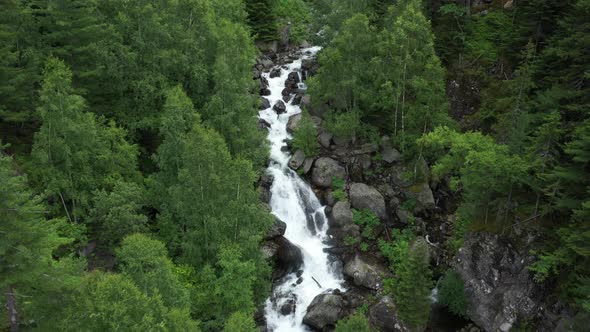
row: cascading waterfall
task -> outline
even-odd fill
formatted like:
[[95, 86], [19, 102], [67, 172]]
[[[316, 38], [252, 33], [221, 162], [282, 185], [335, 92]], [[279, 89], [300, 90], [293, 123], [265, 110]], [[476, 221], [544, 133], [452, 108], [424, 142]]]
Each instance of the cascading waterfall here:
[[[281, 93], [290, 72], [300, 72], [302, 59], [315, 55], [320, 48], [315, 47], [302, 50], [303, 54], [301, 58], [283, 67], [280, 77], [270, 78], [268, 73], [263, 75], [268, 81], [271, 94], [267, 98], [272, 106], [267, 109], [260, 112], [259, 116], [270, 124], [268, 139], [270, 143], [270, 165], [267, 171], [274, 179], [272, 184], [270, 205], [273, 214], [288, 225], [284, 237], [300, 248], [303, 256], [303, 265], [298, 273], [290, 273], [274, 287], [272, 296], [266, 302], [265, 313], [268, 330], [277, 332], [292, 331], [309, 331], [302, 322], [308, 306], [317, 295], [332, 289], [342, 289], [343, 279], [341, 273], [332, 264], [324, 250], [328, 247], [325, 243], [328, 224], [323, 207], [308, 184], [287, 166], [291, 155], [283, 150], [287, 139], [291, 138], [287, 130], [288, 118], [301, 112], [300, 107], [286, 103], [286, 113], [279, 115], [271, 107], [282, 98]], [[281, 307], [288, 303], [295, 303], [295, 310], [287, 315], [281, 314]]]

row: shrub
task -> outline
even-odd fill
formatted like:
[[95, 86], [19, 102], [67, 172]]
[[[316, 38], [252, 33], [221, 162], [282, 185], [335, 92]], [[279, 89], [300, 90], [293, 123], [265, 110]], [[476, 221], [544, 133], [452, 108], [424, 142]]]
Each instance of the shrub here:
[[371, 332], [367, 319], [362, 313], [358, 312], [357, 313], [346, 318], [340, 321], [336, 325], [335, 332]]
[[362, 230], [361, 234], [363, 238], [371, 240], [375, 240], [375, 229], [380, 223], [379, 219], [371, 210], [365, 209], [359, 211], [353, 209], [353, 222], [361, 226]]
[[453, 270], [448, 270], [441, 281], [439, 288], [439, 302], [448, 307], [451, 312], [459, 316], [466, 316], [467, 303], [465, 295], [464, 282], [460, 274]]
[[305, 153], [306, 157], [312, 157], [316, 156], [319, 152], [319, 143], [317, 139], [317, 130], [312, 122], [311, 118], [307, 112], [303, 111], [301, 115], [302, 115], [299, 125], [295, 131], [293, 140], [292, 145], [297, 150], [301, 150]]

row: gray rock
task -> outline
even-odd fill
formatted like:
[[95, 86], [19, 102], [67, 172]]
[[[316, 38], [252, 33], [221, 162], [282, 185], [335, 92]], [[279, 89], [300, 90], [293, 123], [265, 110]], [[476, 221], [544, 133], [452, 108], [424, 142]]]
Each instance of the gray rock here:
[[272, 240], [278, 245], [276, 248], [276, 252], [274, 257], [276, 266], [274, 273], [275, 279], [282, 277], [288, 273], [295, 272], [300, 269], [303, 263], [303, 257], [301, 251], [299, 247], [292, 243], [287, 239], [282, 236]]
[[262, 97], [260, 97], [260, 104], [259, 108], [260, 110], [264, 110], [267, 109], [271, 107], [270, 101], [266, 98]]
[[272, 126], [267, 121], [263, 119], [259, 119], [258, 124], [258, 129], [261, 130], [269, 129]]
[[273, 106], [273, 110], [278, 114], [286, 113], [286, 106], [284, 102], [280, 100]]
[[309, 95], [304, 95], [301, 100], [300, 105], [301, 109], [305, 109], [309, 110], [311, 107], [311, 99]]
[[509, 243], [496, 234], [482, 233], [468, 233], [453, 265], [465, 282], [465, 288], [467, 299], [469, 304], [467, 314], [475, 323], [486, 331], [498, 331], [507, 332], [518, 319], [531, 319], [533, 314], [540, 309], [543, 298], [543, 285], [537, 284], [533, 281], [532, 274], [527, 267], [534, 261], [534, 257], [527, 254], [528, 250], [521, 253]]
[[397, 309], [391, 297], [385, 296], [380, 299], [379, 302], [369, 308], [369, 313], [368, 313], [370, 325], [377, 327], [379, 331], [386, 332], [403, 332], [410, 331], [397, 316]]
[[409, 211], [400, 207], [399, 206], [396, 210], [396, 215], [400, 222], [404, 224], [408, 224], [413, 217], [414, 219], [414, 215]]
[[350, 203], [347, 201], [338, 201], [334, 206], [331, 211], [330, 226], [337, 227], [343, 227], [349, 225], [353, 223], [353, 214], [351, 210]]
[[359, 155], [362, 154], [370, 154], [375, 152], [378, 150], [378, 146], [376, 144], [370, 143], [365, 143], [358, 148], [353, 151], [353, 154]]
[[270, 78], [275, 78], [280, 76], [281, 74], [281, 68], [279, 67], [275, 67], [277, 68], [273, 68], [270, 72]]
[[275, 221], [267, 233], [267, 234], [264, 238], [264, 240], [270, 240], [284, 235], [286, 228], [286, 223], [278, 219], [275, 219]]
[[355, 257], [345, 263], [344, 270], [344, 275], [352, 278], [355, 285], [374, 290], [379, 290], [383, 287], [382, 280], [382, 276], [385, 275], [386, 271], [376, 264], [374, 265], [369, 264], [357, 254]]
[[303, 95], [301, 94], [297, 94], [293, 99], [291, 102], [292, 105], [300, 105], [301, 103], [301, 99], [302, 101]]
[[333, 327], [337, 321], [345, 315], [345, 309], [344, 311], [345, 304], [341, 295], [329, 294], [321, 294], [316, 296], [307, 309], [307, 312], [303, 319], [303, 323], [315, 329], [320, 330]]
[[434, 208], [435, 202], [432, 191], [427, 183], [423, 183], [411, 186], [407, 192], [408, 196], [413, 197], [416, 201], [416, 207], [414, 212], [418, 212], [423, 211]]
[[315, 128], [321, 128], [321, 126], [322, 122], [323, 122], [321, 118], [317, 116], [311, 116], [311, 120]]
[[386, 212], [386, 208], [384, 199], [380, 192], [374, 188], [362, 183], [353, 183], [350, 187], [349, 192], [349, 196], [351, 201], [351, 205], [357, 210], [368, 209], [375, 213], [381, 220], [386, 220], [387, 217]]
[[325, 148], [330, 148], [332, 140], [333, 135], [327, 131], [322, 131], [319, 136], [319, 141], [321, 145]]
[[337, 177], [343, 179], [345, 178], [345, 169], [336, 161], [327, 157], [323, 157], [316, 160], [313, 167], [312, 172], [312, 183], [317, 186], [327, 188], [332, 186], [332, 178]]
[[388, 136], [384, 136], [381, 141], [381, 152], [382, 158], [385, 162], [390, 163], [398, 162], [402, 160], [402, 156], [393, 146], [391, 142], [391, 140]]
[[297, 150], [293, 156], [291, 158], [289, 162], [289, 167], [295, 170], [299, 169], [303, 164], [305, 160], [305, 155], [303, 151], [301, 150]]
[[333, 138], [332, 139], [335, 144], [336, 145], [340, 147], [347, 147], [351, 141], [351, 139], [337, 136], [333, 136]]
[[303, 172], [304, 174], [308, 174], [312, 168], [313, 164], [315, 159], [313, 158], [306, 158], [303, 165]]
[[300, 80], [299, 73], [294, 71], [295, 72], [290, 72], [288, 76], [288, 80], [296, 83], [300, 83]]
[[260, 60], [260, 64], [267, 70], [273, 67], [274, 65], [273, 61], [267, 58], [264, 58]]
[[287, 125], [287, 130], [289, 133], [293, 133], [299, 125], [302, 117], [302, 114], [296, 114], [289, 117], [289, 119]]

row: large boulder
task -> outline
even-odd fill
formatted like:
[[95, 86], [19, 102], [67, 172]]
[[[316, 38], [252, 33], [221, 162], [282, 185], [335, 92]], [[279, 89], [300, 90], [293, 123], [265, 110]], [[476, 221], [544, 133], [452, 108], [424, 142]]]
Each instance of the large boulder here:
[[329, 219], [331, 227], [343, 227], [349, 225], [353, 223], [353, 214], [351, 210], [350, 203], [347, 201], [338, 201], [333, 207], [330, 214], [331, 218]]
[[291, 133], [293, 133], [299, 125], [302, 115], [300, 114], [296, 114], [289, 117], [289, 119], [287, 125], [287, 131]]
[[329, 132], [324, 130], [319, 134], [318, 139], [322, 147], [323, 146], [325, 148], [330, 148], [332, 140], [333, 135]]
[[259, 108], [260, 110], [264, 110], [267, 109], [271, 107], [270, 101], [266, 98], [262, 97], [260, 97], [260, 104]]
[[273, 110], [278, 114], [286, 113], [286, 107], [285, 103], [281, 100], [278, 100], [273, 107]]
[[317, 186], [327, 188], [332, 186], [332, 178], [335, 177], [339, 178], [344, 179], [346, 174], [344, 168], [340, 166], [338, 162], [330, 158], [326, 157], [323, 157], [316, 160], [313, 167], [312, 172], [312, 183]]
[[383, 287], [382, 276], [386, 274], [387, 272], [377, 264], [370, 264], [358, 254], [346, 262], [344, 268], [344, 274], [353, 280], [355, 285], [374, 290], [379, 290]]
[[400, 152], [395, 149], [392, 144], [391, 140], [388, 136], [384, 136], [381, 140], [381, 155], [384, 162], [391, 163], [398, 162], [402, 160], [402, 156]]
[[377, 303], [369, 308], [369, 321], [373, 327], [377, 327], [380, 332], [403, 332], [410, 331], [397, 316], [397, 309], [391, 297], [385, 296], [380, 299]]
[[431, 209], [435, 207], [435, 202], [432, 191], [428, 183], [424, 183], [416, 184], [408, 188], [407, 194], [416, 200], [416, 207], [414, 211], [417, 213], [426, 210]]
[[269, 75], [271, 79], [272, 78], [275, 78], [280, 76], [281, 74], [281, 69], [280, 67], [276, 67], [271, 70]]
[[308, 174], [312, 168], [313, 164], [315, 159], [313, 158], [306, 158], [303, 165], [303, 172], [304, 174]]
[[283, 236], [285, 232], [286, 228], [286, 223], [278, 219], [275, 219], [275, 221], [269, 230], [264, 238], [264, 240], [269, 240], [277, 238]]
[[307, 312], [303, 319], [303, 323], [313, 328], [321, 331], [327, 328], [333, 328], [336, 322], [345, 315], [345, 303], [341, 295], [326, 293], [316, 296], [307, 309]]
[[273, 280], [279, 279], [290, 273], [298, 271], [303, 264], [303, 256], [299, 247], [291, 242], [283, 236], [279, 236], [263, 242], [261, 250], [263, 255], [265, 258], [274, 262], [275, 269], [273, 271]]
[[465, 282], [465, 293], [469, 304], [467, 314], [477, 325], [486, 331], [497, 331], [508, 332], [518, 319], [529, 320], [536, 311], [541, 309], [544, 296], [542, 286], [533, 282], [533, 276], [527, 267], [534, 261], [534, 257], [528, 254], [528, 250], [519, 251], [510, 243], [497, 234], [479, 233], [468, 233], [453, 265]]
[[374, 188], [362, 183], [354, 183], [350, 185], [349, 196], [353, 207], [358, 210], [367, 209], [371, 210], [377, 216], [382, 220], [387, 219], [385, 202], [384, 198], [378, 190]]
[[289, 167], [295, 170], [299, 169], [303, 164], [305, 160], [305, 153], [301, 150], [297, 150], [293, 156], [291, 158], [289, 162]]

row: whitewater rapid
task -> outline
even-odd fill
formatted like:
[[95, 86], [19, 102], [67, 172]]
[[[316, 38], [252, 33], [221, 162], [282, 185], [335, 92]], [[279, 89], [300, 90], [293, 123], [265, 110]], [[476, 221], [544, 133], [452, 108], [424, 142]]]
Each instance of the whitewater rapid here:
[[[328, 226], [327, 220], [323, 207], [308, 184], [299, 177], [297, 173], [289, 168], [288, 163], [291, 156], [284, 147], [287, 140], [293, 138], [287, 131], [288, 118], [301, 112], [300, 107], [286, 102], [286, 113], [279, 115], [271, 108], [281, 99], [284, 86], [290, 72], [300, 72], [303, 59], [314, 56], [320, 50], [319, 46], [302, 50], [301, 58], [283, 66], [279, 77], [270, 78], [269, 73], [262, 74], [268, 81], [271, 94], [265, 97], [270, 101], [271, 107], [260, 112], [259, 117], [271, 124], [267, 138], [270, 143], [270, 164], [267, 171], [273, 178], [270, 203], [272, 213], [286, 224], [285, 238], [300, 248], [303, 256], [302, 282], [297, 284], [298, 277], [295, 272], [288, 275], [274, 287], [272, 296], [266, 301], [265, 314], [268, 330], [279, 332], [300, 332], [309, 330], [302, 322], [308, 306], [317, 295], [332, 289], [343, 289], [343, 278], [339, 269], [335, 268], [325, 252]], [[296, 303], [295, 311], [288, 315], [281, 314], [280, 310], [283, 305], [292, 301]]]

